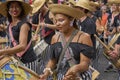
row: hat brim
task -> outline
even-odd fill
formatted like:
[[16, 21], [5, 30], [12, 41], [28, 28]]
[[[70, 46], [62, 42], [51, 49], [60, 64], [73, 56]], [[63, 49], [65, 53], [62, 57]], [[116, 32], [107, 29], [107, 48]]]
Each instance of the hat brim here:
[[91, 3], [85, 2], [80, 2], [80, 1], [76, 3], [75, 6], [76, 7], [80, 7], [92, 12], [97, 10], [89, 4]]
[[118, 0], [110, 0], [112, 1], [108, 1], [107, 5], [116, 4], [120, 4], [120, 1]]
[[33, 4], [33, 7], [32, 14], [36, 13], [45, 3], [47, 1], [43, 0], [42, 0], [41, 4], [39, 3], [37, 3], [41, 5]]
[[[9, 0], [9, 1], [4, 2], [0, 4], [0, 14], [1, 14], [6, 17], [8, 16], [7, 13], [8, 12], [7, 5], [9, 2], [12, 2], [16, 0]], [[15, 1], [20, 2], [22, 5], [25, 12], [25, 16], [27, 16], [30, 12], [32, 9], [32, 8], [29, 4], [22, 1], [17, 0]]]
[[79, 19], [85, 15], [84, 12], [81, 11], [71, 7], [67, 5], [57, 4], [53, 4], [49, 6], [50, 11], [54, 14], [58, 14], [56, 13], [60, 14], [59, 13], [67, 15], [74, 18]]

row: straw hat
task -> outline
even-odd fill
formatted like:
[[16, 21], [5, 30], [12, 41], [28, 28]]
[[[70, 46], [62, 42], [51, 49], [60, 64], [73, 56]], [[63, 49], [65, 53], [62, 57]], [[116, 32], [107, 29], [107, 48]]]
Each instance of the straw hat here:
[[33, 6], [32, 14], [33, 12], [33, 14], [37, 12], [44, 4], [46, 1], [47, 0], [35, 0], [33, 4], [32, 3]]
[[101, 5], [97, 2], [90, 1], [90, 5], [94, 7], [99, 7]]
[[1, 14], [6, 17], [7, 17], [7, 9], [8, 11], [7, 6], [8, 3], [13, 1], [17, 1], [21, 3], [25, 12], [25, 16], [29, 14], [29, 13], [32, 9], [32, 8], [29, 4], [24, 2], [24, 0], [6, 0], [6, 2], [2, 2], [0, 5], [0, 14]]
[[76, 2], [75, 7], [80, 7], [86, 9], [90, 11], [95, 11], [95, 7], [94, 9], [90, 4], [90, 1], [88, 0], [78, 0], [80, 1]]
[[71, 7], [67, 5], [61, 4], [51, 4], [49, 8], [52, 13], [54, 14], [59, 13], [67, 15], [72, 17], [75, 18], [79, 19], [80, 18], [84, 16], [85, 15], [84, 12], [81, 11]]
[[68, 2], [73, 4], [74, 5], [75, 5], [75, 1], [73, 0], [68, 0]]
[[120, 0], [108, 0], [108, 4], [120, 4]]

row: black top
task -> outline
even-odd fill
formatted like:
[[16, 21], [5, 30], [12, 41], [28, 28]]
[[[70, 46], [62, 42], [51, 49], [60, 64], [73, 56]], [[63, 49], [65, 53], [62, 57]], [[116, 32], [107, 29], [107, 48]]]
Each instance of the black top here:
[[94, 20], [88, 17], [82, 22], [79, 23], [81, 24], [79, 24], [81, 28], [81, 31], [85, 32], [91, 35], [91, 37], [93, 44], [94, 48], [96, 45], [96, 41], [94, 35], [96, 32], [96, 25], [94, 21], [92, 21]]
[[[74, 58], [78, 64], [80, 60], [80, 53], [83, 52], [81, 53], [91, 59], [92, 57], [93, 59], [93, 55], [94, 51], [93, 47], [91, 47], [87, 45], [75, 42], [71, 42], [69, 45], [69, 46], [72, 50], [74, 55]], [[57, 42], [57, 43], [51, 45], [51, 50], [50, 48], [51, 52], [50, 50], [51, 54], [50, 52], [51, 56], [51, 59], [53, 59], [53, 58], [57, 60], [58, 61], [63, 48], [62, 49], [62, 45], [61, 42]]]
[[113, 26], [116, 27], [120, 26], [120, 14], [116, 16], [115, 15]]
[[[32, 29], [32, 25], [30, 23], [26, 22], [19, 22], [16, 26], [12, 27], [12, 33], [14, 38], [17, 42], [19, 45], [19, 38], [21, 26], [25, 23], [27, 23], [29, 25], [30, 29], [29, 33], [28, 34], [28, 39], [27, 43], [29, 43], [32, 37], [31, 33], [32, 35], [31, 27]], [[35, 54], [33, 49], [33, 45], [31, 44], [29, 48], [23, 55], [21, 59], [22, 62], [25, 63], [31, 62], [37, 59], [36, 55]]]
[[[50, 30], [50, 34], [45, 37], [44, 39], [49, 45], [51, 42], [52, 37], [55, 33], [55, 31], [54, 30], [47, 27], [45, 27], [44, 30], [45, 30], [45, 34], [47, 34]], [[45, 23], [49, 24], [53, 24], [54, 23], [50, 20], [49, 15], [49, 10], [43, 18]], [[39, 13], [35, 14], [32, 18], [32, 23], [34, 24], [38, 24], [39, 20], [38, 17], [39, 19], [39, 14], [41, 13]]]
[[[52, 44], [51, 43], [52, 36], [56, 33], [55, 32], [54, 30], [47, 27], [45, 27], [44, 30], [45, 30], [45, 34], [48, 34], [46, 33], [50, 31], [50, 34], [45, 37], [44, 39], [48, 44]], [[50, 20], [49, 15], [49, 10], [46, 15], [44, 17], [44, 22], [48, 24], [52, 24], [54, 23]]]
[[81, 31], [85, 32], [89, 34], [95, 34], [96, 32], [96, 27], [95, 23], [91, 18], [87, 17], [83, 22], [79, 22], [81, 23], [79, 24], [81, 28]]

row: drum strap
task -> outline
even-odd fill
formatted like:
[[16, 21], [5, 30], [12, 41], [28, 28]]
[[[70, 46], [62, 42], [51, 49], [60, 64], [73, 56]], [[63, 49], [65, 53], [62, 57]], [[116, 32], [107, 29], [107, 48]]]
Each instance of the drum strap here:
[[59, 59], [58, 62], [56, 70], [54, 72], [54, 76], [53, 74], [54, 79], [52, 80], [57, 80], [57, 76], [56, 78], [57, 74], [57, 73], [59, 69], [61, 62], [62, 61], [66, 50], [69, 45], [69, 44], [77, 33], [78, 33], [78, 30], [74, 30], [76, 31], [73, 31], [68, 41], [63, 49]]
[[[10, 23], [9, 27], [9, 31], [10, 35], [13, 45], [13, 46], [17, 46], [17, 43], [13, 36], [12, 31], [12, 27]], [[32, 40], [31, 39], [24, 51], [20, 52], [16, 54], [18, 57], [22, 57], [22, 56], [29, 48], [31, 44]]]

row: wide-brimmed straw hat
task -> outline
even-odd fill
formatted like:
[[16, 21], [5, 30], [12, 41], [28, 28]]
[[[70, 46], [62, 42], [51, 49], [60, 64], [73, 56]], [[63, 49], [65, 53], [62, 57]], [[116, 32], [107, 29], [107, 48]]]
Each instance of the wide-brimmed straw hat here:
[[78, 0], [80, 1], [76, 2], [75, 7], [80, 7], [86, 9], [90, 11], [95, 11], [95, 7], [94, 9], [90, 4], [90, 1], [88, 0]]
[[45, 4], [46, 0], [35, 0], [33, 4], [32, 3], [33, 7], [32, 13], [34, 14], [35, 13]]
[[24, 0], [6, 0], [6, 2], [2, 2], [0, 5], [0, 14], [1, 14], [6, 17], [8, 16], [7, 13], [8, 12], [7, 5], [8, 3], [13, 1], [17, 1], [21, 3], [25, 12], [25, 16], [29, 14], [29, 13], [32, 9], [32, 8], [29, 4], [24, 2]]
[[120, 0], [108, 0], [108, 5], [113, 4], [120, 4]]
[[60, 13], [63, 14], [70, 16], [74, 18], [78, 19], [84, 16], [85, 15], [84, 12], [83, 12], [79, 10], [74, 8], [67, 5], [61, 4], [51, 4], [49, 7], [50, 11], [54, 14]]
[[74, 5], [77, 3], [73, 0], [68, 0], [68, 2]]
[[97, 2], [90, 1], [90, 5], [94, 7], [100, 7], [100, 4]]

